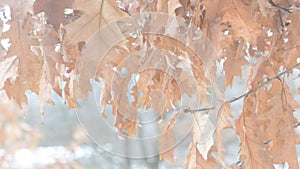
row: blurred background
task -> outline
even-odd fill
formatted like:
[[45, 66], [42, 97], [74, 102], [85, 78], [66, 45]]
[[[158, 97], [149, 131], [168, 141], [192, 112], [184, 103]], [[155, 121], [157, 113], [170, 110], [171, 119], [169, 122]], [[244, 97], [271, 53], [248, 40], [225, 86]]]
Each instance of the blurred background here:
[[[44, 115], [40, 115], [40, 103], [37, 95], [29, 91], [26, 92], [28, 100], [28, 104], [23, 104], [22, 109], [12, 100], [8, 99], [5, 92], [1, 91], [0, 102], [0, 122], [1, 126], [0, 133], [0, 168], [7, 169], [29, 169], [33, 168], [38, 169], [54, 168], [61, 169], [79, 169], [83, 168], [94, 169], [145, 169], [184, 168], [184, 163], [189, 150], [188, 148], [191, 137], [189, 136], [180, 143], [175, 149], [174, 154], [176, 159], [172, 164], [164, 160], [160, 160], [158, 155], [150, 158], [138, 159], [127, 158], [118, 156], [107, 151], [114, 148], [115, 144], [109, 143], [100, 146], [93, 142], [84, 131], [79, 122], [76, 110], [69, 109], [67, 105], [62, 101], [65, 100], [53, 92], [52, 97], [54, 105], [46, 105], [44, 110]], [[106, 127], [105, 123], [96, 117], [92, 117], [88, 112], [85, 116], [79, 117], [83, 120], [92, 123], [98, 120], [100, 121], [89, 132], [99, 133], [99, 138], [109, 137], [109, 133], [104, 128]], [[138, 145], [128, 145], [124, 147], [128, 152], [137, 151], [142, 151]], [[157, 143], [153, 145], [141, 145], [146, 149], [156, 149], [160, 147]], [[84, 104], [89, 104], [90, 99]]]

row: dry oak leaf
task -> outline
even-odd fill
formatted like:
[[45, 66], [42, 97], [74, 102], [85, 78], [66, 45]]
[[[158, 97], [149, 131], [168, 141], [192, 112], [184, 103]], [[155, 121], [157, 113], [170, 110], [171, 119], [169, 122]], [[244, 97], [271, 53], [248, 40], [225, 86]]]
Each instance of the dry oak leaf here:
[[262, 88], [247, 97], [244, 102], [243, 112], [239, 119], [236, 122], [237, 132], [241, 139], [240, 160], [244, 162], [246, 168], [272, 168], [272, 164], [275, 164], [287, 162], [291, 168], [298, 168], [297, 157], [295, 145], [295, 135], [293, 127], [296, 122], [293, 116], [294, 106], [299, 106], [291, 100], [291, 102], [287, 102], [286, 98], [291, 98], [286, 86], [282, 86], [280, 79], [270, 83], [270, 89], [266, 88]]
[[[51, 26], [47, 25], [42, 21], [46, 18], [42, 15], [33, 16], [28, 13], [27, 18], [23, 24], [17, 21], [12, 21], [10, 30], [3, 35], [11, 39], [12, 45], [9, 49], [7, 55], [9, 57], [16, 56], [19, 60], [17, 76], [15, 81], [7, 81], [4, 88], [9, 96], [15, 99], [18, 104], [26, 101], [25, 91], [30, 90], [39, 95], [39, 99], [41, 103], [41, 112], [43, 112], [43, 106], [47, 103], [52, 103], [50, 93], [53, 87], [60, 88], [56, 83], [56, 76], [62, 76], [57, 69], [62, 61], [60, 54], [55, 51], [55, 46], [58, 42], [58, 36], [53, 30]], [[17, 34], [14, 32], [20, 32]]]
[[205, 160], [201, 154], [197, 151], [196, 154], [196, 169], [214, 169], [219, 167], [219, 165], [214, 157], [212, 155], [210, 150], [207, 158], [207, 160]]
[[17, 73], [18, 69], [19, 60], [17, 56], [10, 56], [12, 57], [5, 58], [0, 60], [0, 71], [1, 69], [0, 76], [0, 89], [4, 87], [4, 82], [5, 84], [6, 80], [10, 80], [12, 82], [16, 80]]
[[[89, 78], [94, 75], [94, 71], [97, 70], [97, 66], [98, 60], [86, 60], [84, 59], [99, 55], [99, 51], [102, 52], [106, 51], [106, 48], [108, 44], [110, 45], [118, 39], [123, 38], [123, 35], [117, 32], [114, 32], [116, 28], [113, 26], [118, 26], [114, 22], [112, 29], [104, 29], [108, 32], [98, 32], [103, 39], [90, 39], [94, 33], [100, 30], [101, 27], [110, 23], [118, 19], [127, 15], [116, 6], [116, 2], [111, 0], [75, 0], [72, 7], [74, 11], [75, 10], [83, 11], [84, 14], [77, 20], [68, 24], [64, 28], [65, 32], [63, 42], [64, 46], [70, 46], [73, 50], [68, 50], [68, 48], [65, 48], [66, 54], [69, 57], [73, 57], [74, 51], [78, 51], [74, 53], [83, 53], [84, 56], [79, 58], [73, 58], [79, 63], [77, 66], [78, 70], [81, 74], [80, 84], [74, 83], [74, 87], [79, 90], [73, 91], [76, 96], [86, 98], [89, 90], [91, 89], [89, 83]], [[83, 51], [81, 52], [79, 48], [78, 49], [79, 44], [83, 44], [86, 43]], [[103, 100], [107, 100], [106, 97], [110, 97], [108, 93]], [[88, 67], [85, 65], [91, 65]], [[108, 84], [104, 86], [110, 86]], [[79, 85], [79, 87], [75, 86]]]
[[273, 77], [277, 74], [276, 69], [274, 71], [274, 65], [272, 65], [272, 64], [268, 58], [263, 57], [259, 57], [256, 61], [256, 62], [253, 67], [251, 71], [251, 73], [250, 77], [252, 81], [251, 80], [251, 85], [253, 89], [255, 87], [265, 80], [264, 78], [266, 75], [269, 79], [269, 77]]
[[28, 20], [22, 25], [17, 21], [13, 21], [11, 24], [11, 29], [7, 33], [3, 34], [4, 38], [9, 38], [11, 42], [11, 46], [8, 51], [6, 57], [13, 57], [17, 56], [19, 61], [18, 68], [18, 72], [16, 80], [14, 82], [10, 81], [6, 81], [4, 88], [7, 92], [8, 96], [14, 98], [19, 105], [23, 102], [27, 102], [27, 99], [25, 95], [25, 90], [30, 90], [36, 93], [39, 93], [39, 82], [42, 74], [43, 58], [39, 56], [35, 56], [31, 50], [31, 46], [39, 46], [39, 42], [37, 40], [33, 40], [29, 35], [33, 27], [30, 22], [31, 15], [28, 15]]
[[284, 49], [282, 49], [285, 53], [281, 56], [279, 57], [282, 57], [284, 61], [284, 63], [283, 63], [285, 67], [291, 67], [297, 64], [297, 59], [299, 59], [300, 58], [299, 54], [300, 50], [300, 40], [299, 42], [300, 36], [300, 29], [299, 31], [300, 25], [300, 20], [299, 22], [300, 13], [291, 13], [293, 14], [289, 14], [286, 19], [286, 23], [290, 23], [288, 21], [292, 22], [287, 26], [286, 34], [288, 35], [280, 41], [284, 43], [285, 39], [289, 41], [284, 45]]
[[265, 134], [263, 130], [263, 125], [266, 123], [258, 121], [259, 117], [258, 113], [255, 109], [257, 106], [257, 102], [258, 98], [254, 95], [250, 95], [245, 99], [244, 104], [243, 112], [241, 116], [235, 121], [235, 125], [237, 129], [237, 133], [240, 138], [240, 149], [239, 156], [240, 154], [240, 159], [244, 164], [246, 169], [259, 168], [257, 169], [271, 168], [272, 164], [271, 154], [267, 147], [264, 143], [267, 139]]
[[226, 59], [224, 63], [225, 78], [226, 86], [231, 86], [233, 81], [234, 76], [241, 76], [242, 74], [241, 65], [246, 65], [247, 63], [244, 57], [245, 53], [245, 44], [243, 40], [241, 39], [237, 41], [234, 41], [232, 45], [229, 44], [227, 49], [224, 53], [227, 58]]
[[36, 0], [34, 3], [33, 7], [34, 9], [34, 14], [37, 14], [41, 12], [45, 12], [47, 16], [47, 23], [53, 25], [53, 26], [57, 31], [60, 25], [60, 24], [64, 24], [68, 21], [67, 20], [65, 16], [65, 9], [71, 8], [74, 0]]
[[204, 28], [204, 30], [214, 46], [217, 54], [223, 58], [227, 57], [224, 66], [226, 77], [226, 85], [232, 85], [232, 81], [234, 76], [241, 76], [241, 65], [247, 64], [244, 58], [245, 54], [246, 44], [248, 42], [256, 44], [257, 39], [261, 34], [261, 26], [254, 19], [249, 11], [246, 9], [250, 8], [239, 0], [235, 1], [228, 0], [224, 1], [213, 0], [215, 1], [211, 1], [203, 2], [207, 12], [205, 17], [204, 24], [207, 28]]
[[19, 24], [23, 24], [27, 17], [27, 13], [30, 12], [31, 12], [32, 8], [33, 1], [31, 0], [1, 0], [0, 3], [1, 7], [7, 5], [10, 7], [11, 13], [11, 18], [13, 21], [17, 21], [21, 23]]
[[229, 26], [228, 30], [229, 32], [229, 36], [224, 37], [223, 43], [226, 50], [225, 55], [227, 58], [224, 64], [224, 68], [226, 76], [226, 85], [232, 85], [232, 81], [234, 76], [241, 76], [241, 65], [246, 65], [247, 62], [245, 61], [244, 56], [246, 55], [245, 51], [246, 47], [246, 42], [256, 43], [258, 37], [261, 33], [261, 29], [260, 31], [261, 26], [256, 22], [255, 22], [251, 16], [247, 11], [247, 6], [242, 3], [240, 0], [232, 2], [234, 7], [229, 7], [224, 9], [225, 11], [221, 22]]
[[[264, 105], [270, 107], [268, 111], [264, 114], [268, 114], [269, 119], [265, 119], [271, 122], [267, 122], [268, 125], [265, 132], [268, 137], [268, 144], [273, 156], [273, 163], [281, 163], [288, 162], [290, 168], [299, 168], [297, 157], [296, 146], [295, 148], [296, 142], [295, 137], [296, 135], [294, 131], [294, 125], [298, 123], [293, 114], [295, 108], [299, 107], [299, 104], [295, 103], [294, 99], [290, 97], [291, 95], [286, 85], [279, 82], [278, 80], [278, 86], [282, 87], [279, 89], [275, 88], [269, 92], [274, 96]], [[275, 81], [271, 85], [276, 86]]]
[[241, 37], [247, 42], [257, 43], [256, 42], [257, 38], [261, 32], [261, 25], [255, 21], [250, 12], [247, 10], [249, 7], [242, 3], [241, 0], [236, 0], [238, 1], [231, 1], [232, 6], [228, 5], [229, 6], [227, 9], [227, 5], [225, 5], [225, 9], [222, 20], [223, 23], [229, 23], [231, 27], [231, 33], [230, 33], [233, 37], [233, 39], [237, 39]]
[[194, 142], [191, 142], [190, 147], [189, 153], [185, 163], [185, 168], [190, 169], [211, 169], [220, 168], [219, 164], [218, 163], [215, 158], [211, 155], [213, 150], [209, 151], [207, 159], [205, 160], [202, 155], [201, 155], [199, 151], [197, 151], [196, 146]]
[[205, 161], [206, 160], [208, 159], [209, 152], [214, 144], [214, 140], [212, 132], [214, 132], [215, 128], [215, 127], [210, 120], [208, 113], [203, 115], [195, 114], [195, 124], [193, 128], [194, 133], [193, 138], [193, 139], [196, 144], [197, 150]]
[[232, 118], [233, 116], [230, 111], [230, 102], [225, 102], [220, 108], [218, 113], [219, 115], [217, 123], [216, 132], [215, 144], [217, 149], [217, 154], [219, 163], [223, 165], [221, 166], [226, 166], [225, 162], [224, 161], [224, 152], [223, 141], [223, 137], [222, 133], [223, 129], [228, 128], [232, 128], [232, 126], [230, 122], [227, 118], [230, 117]]
[[122, 11], [118, 8], [117, 7], [116, 2], [113, 0], [88, 0], [90, 1], [82, 0], [76, 0], [73, 4], [73, 10], [78, 10], [83, 11], [84, 14], [77, 20], [65, 26], [66, 31], [65, 40], [68, 43], [75, 44], [81, 42], [85, 42], [97, 31], [104, 25], [105, 25], [122, 17], [125, 17], [127, 14]]

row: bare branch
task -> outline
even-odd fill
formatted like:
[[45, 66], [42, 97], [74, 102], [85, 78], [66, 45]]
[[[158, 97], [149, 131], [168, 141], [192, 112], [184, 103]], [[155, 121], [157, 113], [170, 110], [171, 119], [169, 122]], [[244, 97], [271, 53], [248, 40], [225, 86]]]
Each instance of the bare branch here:
[[[300, 63], [297, 63], [297, 64], [289, 68], [288, 68], [284, 71], [271, 78], [270, 78], [266, 81], [262, 83], [261, 83], [256, 87], [249, 91], [237, 97], [234, 97], [224, 102], [229, 102], [231, 103], [236, 101], [242, 98], [246, 97], [252, 93], [256, 92], [258, 90], [262, 87], [274, 80], [277, 79], [288, 72], [294, 69], [300, 65]], [[188, 107], [184, 109], [184, 113], [192, 113], [206, 111], [213, 110], [217, 107], [214, 106], [212, 107], [205, 108], [199, 109], [191, 109]]]
[[290, 10], [283, 7], [278, 4], [275, 4], [272, 0], [268, 0], [269, 4], [274, 7], [278, 9], [279, 10], [285, 11], [286, 12], [291, 13], [291, 11]]

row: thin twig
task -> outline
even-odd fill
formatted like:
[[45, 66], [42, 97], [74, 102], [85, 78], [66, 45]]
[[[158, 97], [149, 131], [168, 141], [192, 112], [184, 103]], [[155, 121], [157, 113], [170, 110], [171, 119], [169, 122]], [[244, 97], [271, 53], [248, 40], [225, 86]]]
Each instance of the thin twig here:
[[[252, 93], [256, 92], [258, 90], [262, 87], [274, 80], [279, 78], [281, 76], [294, 69], [300, 65], [300, 63], [297, 63], [297, 64], [289, 68], [288, 68], [284, 71], [271, 78], [268, 78], [268, 80], [262, 83], [261, 83], [257, 86], [251, 90], [237, 97], [234, 97], [224, 102], [228, 102], [231, 103], [236, 101], [242, 98], [246, 97]], [[206, 108], [198, 109], [191, 109], [188, 107], [184, 109], [184, 113], [192, 113], [206, 111], [212, 110], [216, 108], [215, 106]]]
[[296, 123], [298, 124], [294, 125], [294, 128], [296, 128], [300, 126], [300, 123]]
[[286, 12], [291, 13], [291, 11], [290, 10], [283, 7], [278, 4], [275, 4], [272, 0], [268, 0], [268, 1], [270, 4], [272, 6], [278, 9]]
[[240, 167], [242, 167], [244, 164], [244, 162], [239, 160], [240, 161], [236, 162], [236, 165]]
[[287, 48], [283, 48], [278, 50], [286, 50], [284, 51], [291, 50], [297, 48], [299, 48], [300, 46], [298, 45], [293, 47]]
[[185, 107], [187, 108], [184, 108], [183, 112], [186, 113], [192, 113], [196, 112], [207, 111], [215, 109], [217, 107], [213, 107], [198, 109], [190, 109], [189, 107]]
[[273, 139], [269, 140], [263, 143], [266, 144], [268, 144], [273, 141], [271, 140]]

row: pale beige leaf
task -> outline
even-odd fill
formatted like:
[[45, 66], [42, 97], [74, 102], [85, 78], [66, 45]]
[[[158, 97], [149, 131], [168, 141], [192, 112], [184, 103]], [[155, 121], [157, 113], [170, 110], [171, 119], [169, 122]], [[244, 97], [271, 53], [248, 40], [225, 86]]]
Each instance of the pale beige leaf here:
[[[196, 119], [195, 118], [194, 133], [194, 140], [196, 144], [197, 149], [205, 161], [206, 160], [207, 160], [209, 151], [214, 144], [214, 142], [213, 135], [205, 134], [203, 133], [210, 133], [213, 131], [206, 131], [203, 129], [207, 129], [206, 126], [213, 126], [209, 119], [209, 115], [205, 114], [200, 116], [195, 115]], [[208, 137], [203, 137], [203, 136], [207, 136]], [[210, 128], [213, 129], [214, 127]]]
[[11, 57], [4, 59], [0, 61], [0, 67], [1, 71], [0, 74], [0, 88], [3, 88], [4, 86], [4, 82], [9, 79], [11, 82], [15, 81], [17, 74], [19, 61], [17, 57], [18, 56], [11, 56]]

